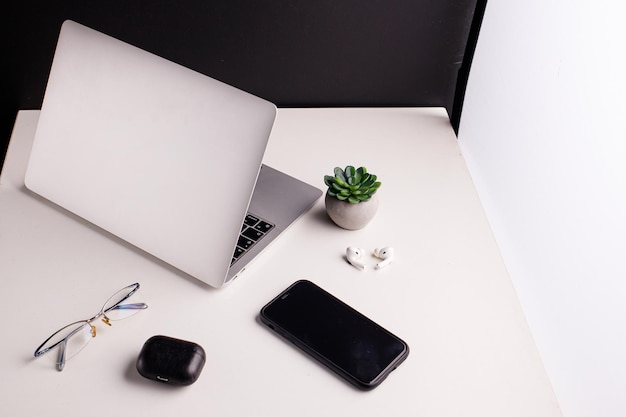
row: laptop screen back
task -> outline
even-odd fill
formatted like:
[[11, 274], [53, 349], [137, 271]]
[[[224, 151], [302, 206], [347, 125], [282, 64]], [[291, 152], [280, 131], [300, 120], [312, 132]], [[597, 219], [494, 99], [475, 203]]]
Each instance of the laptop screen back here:
[[183, 271], [215, 287], [223, 284], [239, 231], [249, 203], [276, 113], [276, 107], [271, 103], [71, 21], [63, 24], [54, 58], [26, 176], [26, 184], [29, 189]]

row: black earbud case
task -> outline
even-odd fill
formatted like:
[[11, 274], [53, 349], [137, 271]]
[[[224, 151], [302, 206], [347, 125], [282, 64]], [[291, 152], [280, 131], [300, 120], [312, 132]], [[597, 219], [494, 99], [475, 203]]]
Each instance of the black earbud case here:
[[204, 349], [198, 344], [165, 336], [153, 336], [144, 343], [138, 358], [136, 366], [139, 373], [146, 378], [172, 385], [189, 385], [195, 382], [198, 378], [204, 366], [206, 358]]

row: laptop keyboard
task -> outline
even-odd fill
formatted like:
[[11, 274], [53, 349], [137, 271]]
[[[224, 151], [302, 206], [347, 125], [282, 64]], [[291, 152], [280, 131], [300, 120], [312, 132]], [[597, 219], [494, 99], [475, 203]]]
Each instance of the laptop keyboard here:
[[268, 233], [275, 226], [257, 216], [248, 213], [246, 216], [231, 262], [231, 266]]

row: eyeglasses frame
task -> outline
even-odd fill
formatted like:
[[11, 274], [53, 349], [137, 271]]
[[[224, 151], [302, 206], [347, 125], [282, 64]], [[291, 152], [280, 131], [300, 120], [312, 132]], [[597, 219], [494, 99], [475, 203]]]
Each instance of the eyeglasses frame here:
[[[96, 338], [96, 327], [91, 323], [102, 317], [102, 322], [109, 326], [112, 326], [110, 319], [106, 314], [114, 309], [136, 309], [141, 310], [145, 309], [149, 306], [144, 303], [137, 303], [121, 305], [120, 304], [131, 297], [140, 289], [140, 283], [134, 283], [115, 292], [112, 296], [107, 299], [99, 312], [91, 318], [74, 322], [62, 327], [50, 335], [34, 352], [34, 356], [38, 357], [52, 350], [59, 346], [59, 357], [57, 361], [57, 370], [62, 372], [66, 361], [65, 356], [67, 343], [70, 338], [84, 328], [84, 325], [90, 326], [91, 337]], [[79, 324], [80, 322], [85, 324], [78, 327], [58, 342], [44, 349], [42, 349], [51, 339], [66, 328]], [[130, 289], [128, 293], [115, 304], [105, 309], [105, 306], [112, 297], [126, 288]]]

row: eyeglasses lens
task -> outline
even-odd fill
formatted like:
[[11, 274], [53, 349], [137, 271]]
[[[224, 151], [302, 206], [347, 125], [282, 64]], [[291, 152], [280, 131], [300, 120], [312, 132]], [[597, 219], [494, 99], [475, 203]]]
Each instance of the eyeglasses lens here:
[[[91, 325], [86, 321], [82, 321], [73, 323], [61, 329], [53, 335], [39, 349], [40, 353], [44, 353], [50, 349], [57, 347], [62, 350], [61, 343], [65, 342], [64, 360], [68, 360], [80, 352], [89, 342], [93, 338]], [[58, 365], [60, 359], [60, 355], [55, 355], [55, 359]]]
[[120, 320], [126, 318], [135, 314], [143, 309], [147, 308], [147, 305], [143, 301], [139, 293], [138, 288], [134, 286], [130, 286], [119, 291], [109, 298], [102, 308], [102, 311], [109, 320]]
[[80, 327], [76, 329], [74, 334], [66, 340], [66, 359], [70, 359], [81, 351], [93, 338], [94, 334], [91, 326], [87, 323], [83, 323]]

